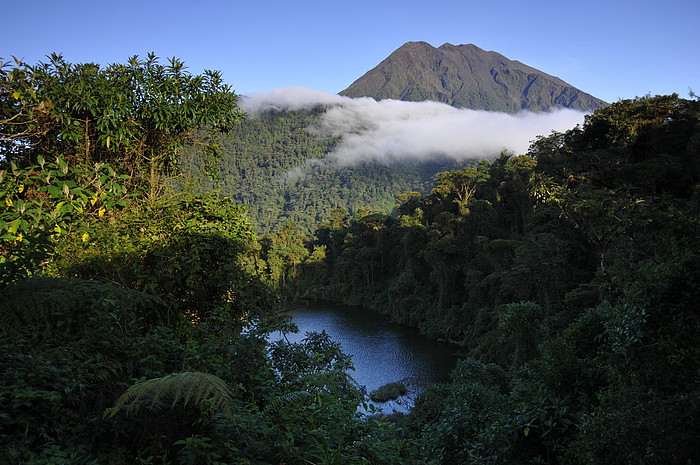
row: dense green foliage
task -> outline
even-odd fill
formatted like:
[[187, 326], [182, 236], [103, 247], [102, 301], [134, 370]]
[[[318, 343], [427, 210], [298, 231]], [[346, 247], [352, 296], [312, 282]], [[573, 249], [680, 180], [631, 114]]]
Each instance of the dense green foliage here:
[[[453, 373], [453, 382], [424, 392], [407, 421], [416, 434], [424, 437], [428, 455], [440, 463], [682, 463], [699, 459], [700, 400], [700, 315], [698, 311], [700, 256], [698, 237], [700, 222], [700, 163], [700, 103], [672, 95], [617, 102], [588, 117], [583, 127], [537, 139], [525, 156], [505, 155], [477, 167], [439, 173], [432, 194], [421, 196], [410, 192], [399, 198], [397, 219], [377, 212], [334, 227], [329, 223], [319, 230], [312, 247], [324, 249], [326, 274], [314, 291], [325, 297], [367, 305], [430, 335], [459, 343], [468, 359]], [[314, 263], [308, 273], [319, 277]], [[311, 286], [295, 292], [314, 292]]]
[[[400, 453], [400, 448], [365, 436], [382, 420], [361, 421], [355, 413], [363, 395], [347, 373], [351, 362], [325, 334], [309, 334], [301, 343], [269, 345], [268, 332], [288, 325], [275, 317], [279, 299], [267, 284], [259, 244], [243, 208], [220, 196], [169, 192], [165, 165], [153, 178], [153, 160], [171, 156], [172, 145], [162, 143], [164, 137], [181, 144], [187, 134], [238, 117], [231, 106], [210, 101], [236, 102], [226, 89], [207, 90], [188, 105], [184, 93], [209, 79], [180, 74], [175, 68], [160, 68], [152, 57], [145, 64], [133, 58], [127, 70], [115, 64], [104, 74], [94, 65], [67, 65], [55, 56], [49, 66], [2, 68], [0, 130], [3, 146], [0, 176], [0, 287], [0, 374], [0, 462], [9, 464], [258, 463], [329, 463], [351, 451], [349, 463], [362, 463], [362, 456]], [[165, 92], [148, 107], [126, 107], [156, 115], [156, 138], [146, 137], [138, 154], [99, 121], [113, 109], [112, 103], [71, 91], [102, 88], [93, 95], [127, 98], [134, 89], [128, 86], [110, 95], [116, 71], [132, 72], [134, 67], [141, 78], [134, 83]], [[72, 137], [65, 128], [80, 110], [88, 131]], [[161, 117], [182, 111], [190, 116], [172, 126], [160, 127]], [[140, 116], [133, 119], [134, 126], [147, 125]], [[30, 98], [15, 90], [20, 81]], [[201, 114], [217, 107], [221, 113]]]
[[85, 163], [111, 163], [116, 169], [132, 175], [132, 181], [149, 187], [149, 196], [155, 197], [163, 186], [162, 177], [170, 173], [177, 162], [178, 151], [191, 136], [194, 129], [205, 126], [226, 131], [243, 116], [236, 104], [238, 98], [223, 81], [219, 72], [206, 70], [202, 75], [192, 76], [180, 60], [172, 57], [167, 65], [160, 64], [158, 57], [150, 53], [145, 60], [135, 56], [130, 58], [127, 64], [112, 64], [105, 68], [93, 63], [69, 64], [60, 55], [52, 54], [47, 62], [33, 66], [20, 62], [12, 64], [0, 62], [0, 155], [7, 160], [22, 163], [35, 162], [41, 154], [50, 159], [59, 156], [75, 155]]
[[[268, 110], [258, 117], [246, 119], [229, 133], [216, 138], [221, 155], [216, 163], [218, 176], [215, 181], [202, 179], [203, 191], [216, 188], [239, 204], [248, 207], [251, 220], [261, 235], [279, 230], [288, 222], [293, 222], [302, 232], [311, 233], [321, 221], [326, 219], [332, 209], [339, 208], [353, 212], [367, 205], [388, 214], [393, 210], [396, 196], [408, 190], [428, 191], [434, 174], [443, 170], [461, 167], [451, 160], [438, 160], [426, 162], [366, 162], [351, 166], [341, 166], [327, 159], [327, 154], [338, 141], [331, 138], [323, 137], [309, 130], [314, 125], [323, 109], [319, 107], [315, 110], [282, 111]], [[194, 174], [210, 170], [212, 165], [202, 150], [192, 150], [188, 157], [183, 157], [183, 163]]]
[[[99, 101], [76, 106], [44, 87], [57, 81], [39, 79], [47, 68], [20, 66], [4, 70], [0, 80], [0, 134], [3, 138], [0, 193], [0, 462], [11, 464], [450, 464], [461, 463], [686, 464], [700, 461], [700, 345], [698, 229], [700, 225], [700, 101], [668, 96], [621, 101], [589, 116], [583, 127], [537, 139], [527, 155], [503, 154], [493, 161], [438, 173], [432, 192], [409, 191], [397, 197], [397, 217], [367, 208], [333, 208], [312, 238], [290, 220], [258, 242], [244, 208], [221, 196], [170, 192], [164, 164], [152, 178], [152, 161], [173, 155], [158, 136], [137, 152], [113, 146], [102, 125], [72, 140], [60, 116], [89, 107], [88, 127], [108, 111]], [[353, 363], [325, 333], [309, 333], [301, 343], [268, 342], [270, 331], [293, 328], [279, 317], [277, 289], [291, 296], [314, 294], [369, 305], [433, 336], [458, 343], [464, 355], [448, 382], [423, 391], [410, 414], [387, 417], [358, 413], [372, 410], [349, 373]], [[48, 73], [73, 89], [107, 83], [97, 67], [63, 64], [54, 58]], [[210, 124], [229, 118], [193, 105], [180, 135], [211, 129]], [[135, 60], [132, 67], [166, 72], [142, 75], [147, 87], [162, 81], [185, 86], [199, 78], [173, 79], [169, 70]], [[166, 114], [177, 85], [155, 103]], [[213, 94], [235, 106], [235, 96], [219, 88]], [[279, 125], [302, 116], [276, 116]]]

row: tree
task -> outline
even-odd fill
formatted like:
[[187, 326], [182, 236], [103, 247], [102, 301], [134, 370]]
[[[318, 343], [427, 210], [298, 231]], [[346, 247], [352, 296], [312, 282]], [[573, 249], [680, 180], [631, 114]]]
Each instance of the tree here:
[[274, 285], [279, 286], [285, 286], [287, 283], [287, 277], [294, 279], [297, 275], [297, 268], [309, 255], [309, 251], [306, 246], [308, 239], [305, 235], [297, 232], [297, 225], [291, 221], [286, 223], [279, 232], [266, 235], [262, 240], [265, 251], [268, 264], [270, 277]]
[[469, 213], [468, 202], [475, 195], [478, 184], [487, 181], [490, 176], [484, 171], [485, 165], [478, 168], [467, 167], [461, 170], [455, 170], [438, 173], [435, 177], [437, 186], [434, 190], [434, 192], [444, 196], [454, 196], [454, 202], [458, 204], [460, 214], [465, 215]]
[[333, 208], [330, 213], [329, 228], [333, 230], [338, 230], [347, 226], [348, 224], [349, 214], [347, 210], [340, 208]]
[[133, 55], [126, 64], [113, 64], [103, 68], [94, 63], [70, 64], [60, 55], [52, 54], [47, 62], [33, 66], [17, 61], [9, 71], [7, 65], [0, 65], [0, 153], [5, 159], [23, 163], [34, 163], [39, 155], [52, 158], [58, 154], [73, 153], [85, 163], [108, 162], [119, 168], [127, 169], [147, 186], [150, 199], [156, 197], [163, 189], [163, 175], [176, 165], [178, 151], [186, 141], [191, 141], [195, 128], [208, 127], [226, 131], [243, 117], [237, 105], [237, 96], [223, 81], [220, 72], [207, 70], [201, 75], [190, 75], [182, 61], [172, 57], [164, 66], [152, 52], [145, 60]]
[[410, 215], [419, 207], [421, 198], [421, 193], [414, 191], [410, 191], [398, 195], [397, 200], [396, 207], [400, 215]]
[[0, 159], [17, 158], [24, 152], [26, 141], [42, 136], [51, 128], [53, 121], [49, 102], [38, 100], [35, 89], [28, 79], [28, 71], [21, 61], [15, 59], [13, 64], [3, 61], [0, 57]]

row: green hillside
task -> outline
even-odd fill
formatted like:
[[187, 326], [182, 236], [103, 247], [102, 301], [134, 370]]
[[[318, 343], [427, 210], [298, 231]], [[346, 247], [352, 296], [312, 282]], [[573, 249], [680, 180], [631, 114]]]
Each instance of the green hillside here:
[[441, 173], [429, 196], [403, 196], [398, 219], [374, 213], [339, 227], [327, 223], [318, 231], [313, 251], [323, 250], [325, 259], [319, 263], [313, 255], [297, 269], [298, 282], [307, 285], [296, 290], [370, 307], [427, 334], [460, 344], [465, 358], [453, 372], [450, 384], [432, 387], [418, 399], [405, 424], [425, 446], [422, 458], [433, 464], [534, 463], [561, 464], [696, 464], [700, 451], [697, 435], [700, 424], [700, 315], [697, 304], [700, 288], [700, 199], [698, 154], [700, 129], [700, 103], [672, 95], [620, 101], [589, 116], [582, 127], [538, 139], [526, 155], [483, 161], [478, 167]]
[[[246, 119], [229, 134], [218, 136], [222, 157], [218, 163], [219, 179], [215, 181], [203, 179], [200, 188], [205, 190], [218, 189], [237, 203], [248, 207], [250, 217], [258, 233], [267, 233], [278, 229], [291, 220], [304, 231], [311, 232], [320, 221], [328, 220], [331, 210], [338, 208], [347, 210], [352, 214], [360, 207], [368, 206], [385, 213], [391, 213], [395, 206], [396, 196], [407, 191], [426, 191], [432, 184], [434, 174], [445, 169], [453, 169], [461, 165], [446, 159], [418, 162], [397, 162], [389, 163], [367, 162], [349, 166], [339, 166], [329, 161], [326, 157], [338, 140], [313, 134], [308, 129], [323, 110], [319, 108], [312, 111], [267, 111], [259, 117]], [[203, 171], [205, 158], [197, 153], [183, 163], [193, 174]]]

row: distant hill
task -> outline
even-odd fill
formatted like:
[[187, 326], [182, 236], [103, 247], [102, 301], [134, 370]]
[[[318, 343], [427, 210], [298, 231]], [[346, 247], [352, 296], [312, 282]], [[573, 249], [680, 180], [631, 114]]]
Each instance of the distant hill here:
[[395, 51], [378, 65], [357, 80], [339, 95], [351, 97], [372, 97], [376, 99], [394, 99], [408, 101], [418, 101], [429, 100], [442, 102], [456, 107], [513, 113], [521, 110], [544, 111], [557, 107], [562, 107], [585, 111], [590, 111], [605, 105], [605, 102], [570, 85], [558, 78], [492, 51], [486, 51], [472, 44], [454, 46], [448, 43], [436, 48], [425, 42], [408, 42]]
[[[349, 166], [320, 162], [335, 146], [337, 139], [320, 136], [308, 130], [324, 110], [319, 108], [313, 110], [280, 111], [269, 110], [255, 118], [246, 119], [228, 135], [219, 135], [218, 140], [223, 156], [218, 163], [219, 179], [214, 182], [205, 178], [200, 179], [202, 192], [217, 189], [249, 209], [248, 213], [259, 235], [278, 230], [290, 220], [303, 232], [313, 232], [320, 222], [329, 219], [332, 210], [338, 208], [345, 209], [352, 215], [362, 207], [368, 206], [377, 211], [391, 214], [399, 194], [409, 191], [429, 192], [433, 185], [433, 175], [441, 171], [461, 168], [471, 163], [439, 158], [424, 162], [410, 161], [387, 163], [367, 162]], [[207, 159], [205, 155], [193, 151], [182, 161], [184, 169], [194, 175], [205, 172]]]

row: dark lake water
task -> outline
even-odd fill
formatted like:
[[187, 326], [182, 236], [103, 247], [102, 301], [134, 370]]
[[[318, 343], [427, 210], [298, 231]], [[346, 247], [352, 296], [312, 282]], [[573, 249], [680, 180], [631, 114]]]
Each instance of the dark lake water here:
[[[366, 387], [368, 393], [389, 382], [402, 381], [409, 387], [409, 394], [404, 398], [377, 405], [389, 414], [392, 410], [405, 411], [412, 405], [412, 399], [425, 387], [438, 382], [445, 381], [458, 360], [453, 356], [455, 349], [449, 345], [432, 341], [420, 335], [417, 330], [390, 322], [384, 315], [359, 307], [323, 302], [310, 302], [307, 307], [298, 308], [290, 312], [290, 316], [299, 328], [299, 333], [286, 335], [289, 342], [297, 342], [304, 338], [306, 332], [319, 332], [324, 331], [330, 335], [333, 340], [341, 345], [343, 352], [351, 356], [355, 370], [349, 373], [361, 385]], [[274, 333], [270, 339], [275, 340], [283, 338], [281, 333]]]

